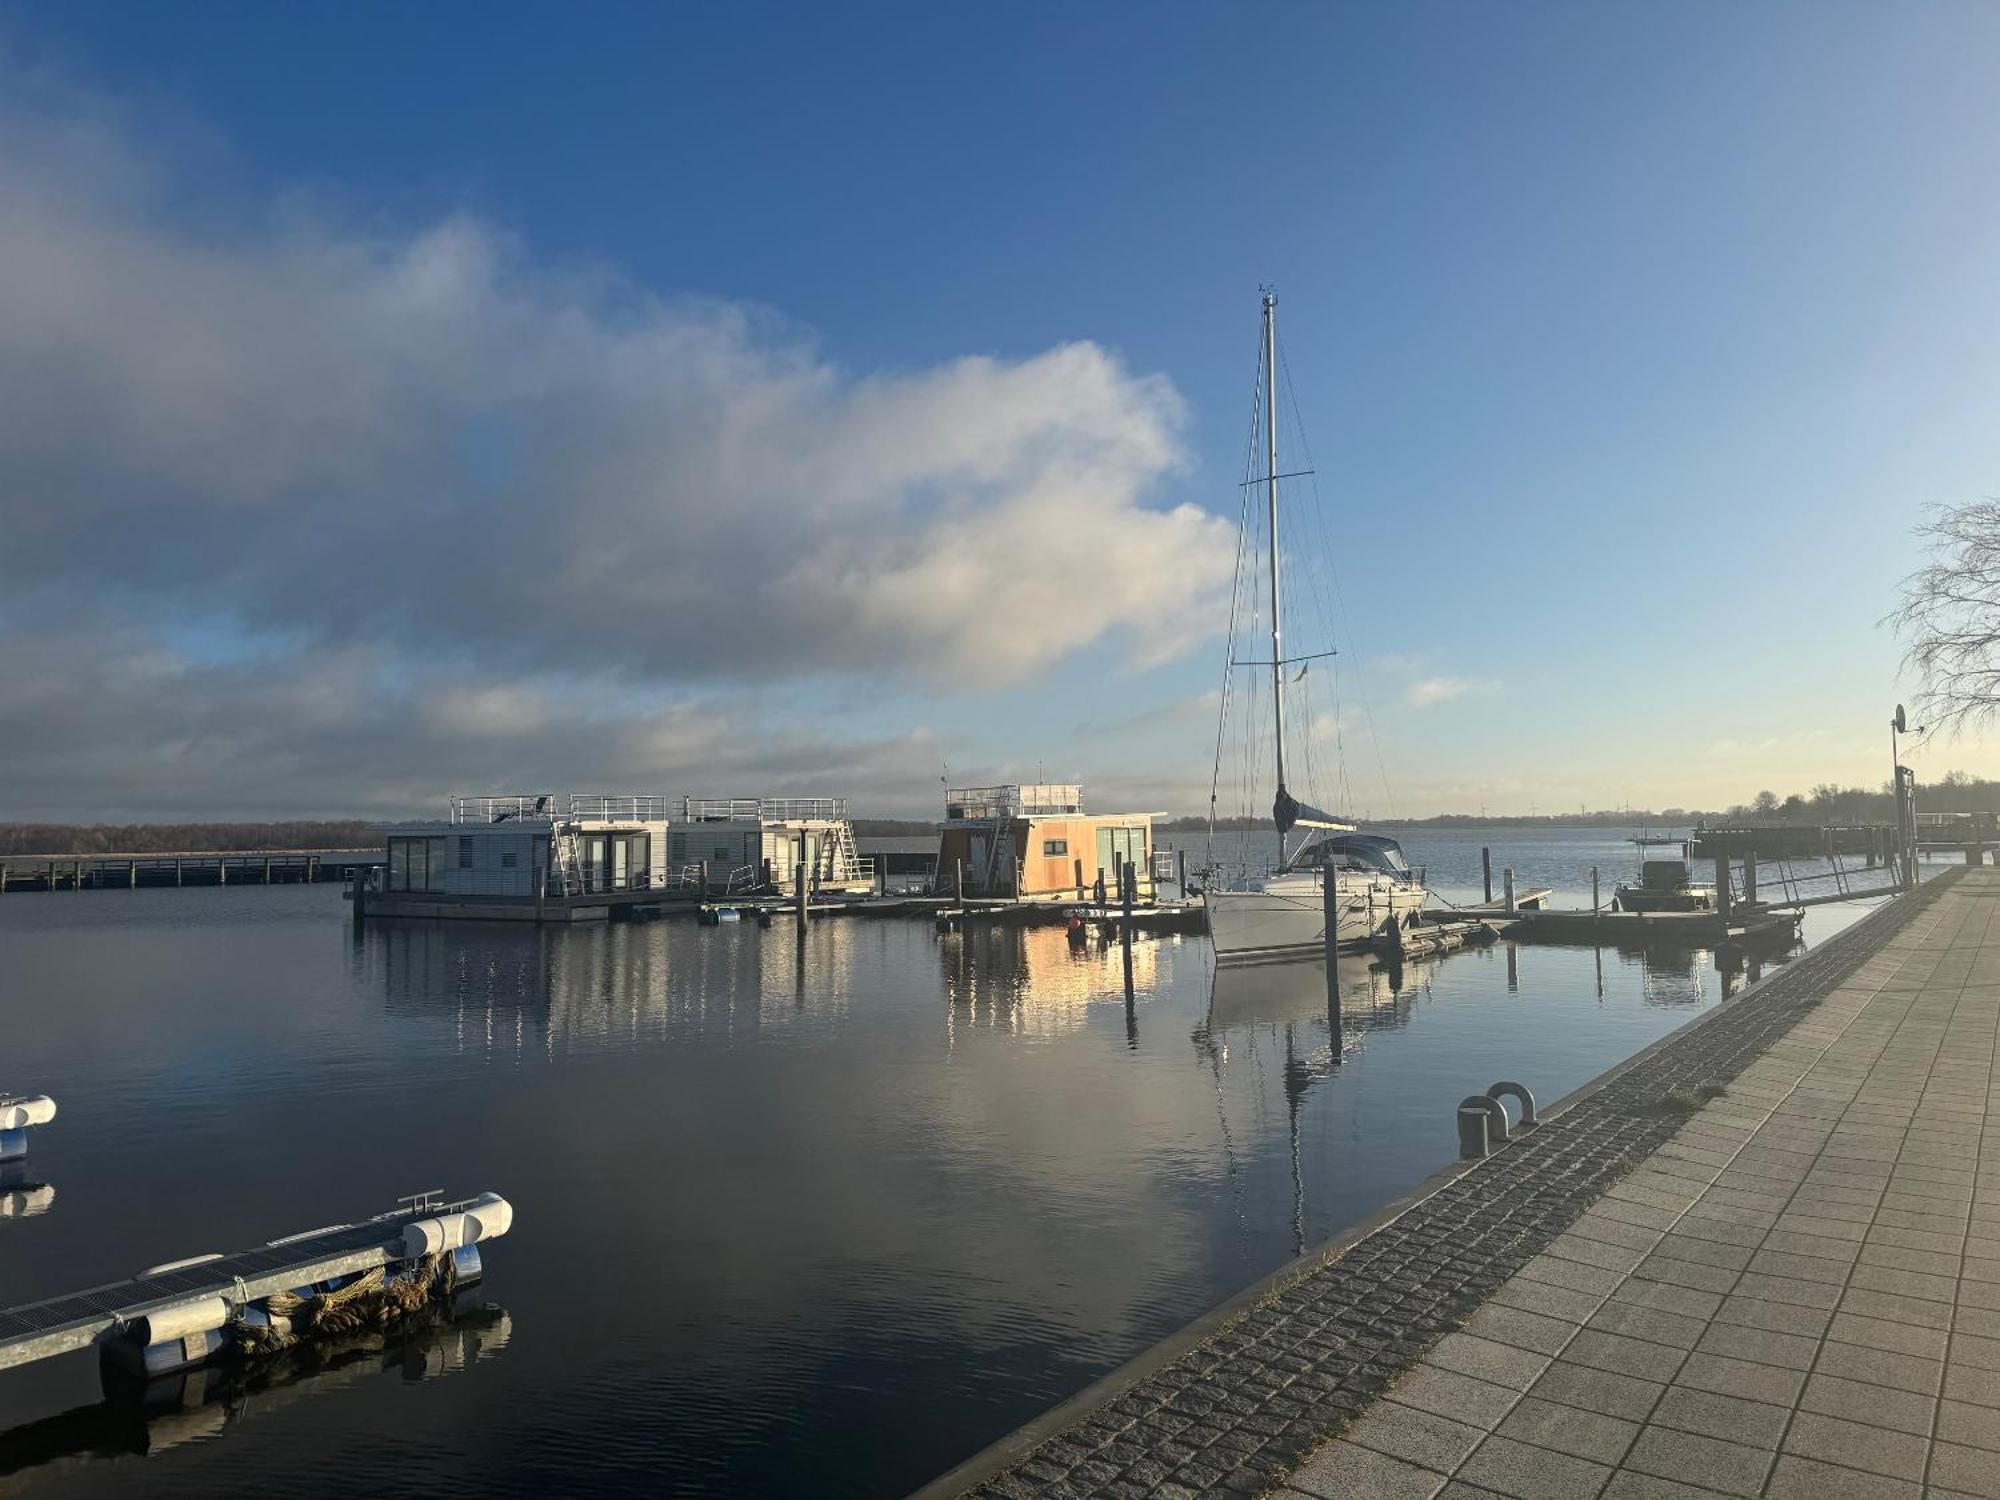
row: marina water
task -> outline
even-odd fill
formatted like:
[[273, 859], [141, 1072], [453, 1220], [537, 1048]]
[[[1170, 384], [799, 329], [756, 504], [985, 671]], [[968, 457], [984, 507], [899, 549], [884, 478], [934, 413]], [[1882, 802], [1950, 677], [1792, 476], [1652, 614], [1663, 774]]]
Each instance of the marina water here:
[[[471, 923], [377, 922], [355, 932], [333, 887], [279, 886], [7, 896], [0, 904], [2, 1083], [58, 1096], [62, 1117], [35, 1140], [33, 1166], [57, 1191], [46, 1215], [0, 1222], [0, 1304], [77, 1290], [190, 1254], [229, 1249], [384, 1209], [402, 1192], [497, 1189], [517, 1205], [515, 1231], [492, 1250], [479, 1319], [395, 1362], [298, 1372], [173, 1418], [101, 1406], [95, 1362], [80, 1356], [0, 1374], [0, 1493], [436, 1493], [899, 1494], [950, 1466], [1319, 1241], [1407, 1191], [1454, 1155], [1453, 1104], [1500, 1077], [1519, 1078], [1549, 1102], [1681, 1024], [1748, 980], [1712, 957], [1500, 945], [1390, 972], [1344, 961], [1348, 1052], [1335, 1064], [1316, 963], [1217, 977], [1205, 938], [1140, 940], [1129, 1009], [1117, 948], [1072, 954], [1060, 929], [935, 932], [925, 921], [829, 919], [809, 930], [669, 921], [565, 930]], [[1637, 863], [1627, 830], [1415, 830], [1401, 837], [1447, 895], [1477, 895], [1480, 845], [1566, 905], [1587, 899], [1592, 864], [1610, 888]], [[1858, 902], [1808, 913], [1809, 944], [1866, 911]]]

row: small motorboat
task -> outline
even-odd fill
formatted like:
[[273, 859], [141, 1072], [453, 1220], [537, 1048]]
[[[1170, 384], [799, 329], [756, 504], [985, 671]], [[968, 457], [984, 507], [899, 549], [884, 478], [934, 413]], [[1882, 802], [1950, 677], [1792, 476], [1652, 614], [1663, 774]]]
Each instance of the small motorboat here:
[[1653, 857], [1642, 860], [1637, 885], [1620, 883], [1614, 896], [1613, 909], [1631, 912], [1691, 912], [1715, 910], [1715, 887], [1696, 882], [1692, 865], [1683, 842], [1679, 853], [1670, 857]]

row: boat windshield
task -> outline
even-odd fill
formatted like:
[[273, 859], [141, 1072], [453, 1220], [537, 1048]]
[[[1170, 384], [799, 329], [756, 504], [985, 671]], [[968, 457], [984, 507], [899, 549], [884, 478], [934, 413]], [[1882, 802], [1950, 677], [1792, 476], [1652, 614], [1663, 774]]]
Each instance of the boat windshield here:
[[1408, 878], [1413, 872], [1396, 840], [1378, 835], [1338, 834], [1315, 839], [1302, 846], [1287, 864], [1287, 870], [1312, 870], [1324, 865]]

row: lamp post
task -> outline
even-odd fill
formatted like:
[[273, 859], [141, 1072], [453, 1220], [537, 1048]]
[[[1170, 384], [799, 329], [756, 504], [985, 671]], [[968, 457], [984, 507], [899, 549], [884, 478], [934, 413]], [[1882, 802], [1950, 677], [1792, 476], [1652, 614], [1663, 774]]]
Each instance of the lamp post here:
[[1904, 777], [1905, 769], [1900, 765], [1899, 738], [1904, 733], [1924, 733], [1923, 726], [1918, 726], [1913, 730], [1908, 726], [1904, 706], [1898, 702], [1890, 722], [1892, 753], [1892, 790], [1896, 809], [1902, 884], [1905, 889], [1913, 889], [1917, 879], [1916, 827], [1913, 797], [1906, 795]]

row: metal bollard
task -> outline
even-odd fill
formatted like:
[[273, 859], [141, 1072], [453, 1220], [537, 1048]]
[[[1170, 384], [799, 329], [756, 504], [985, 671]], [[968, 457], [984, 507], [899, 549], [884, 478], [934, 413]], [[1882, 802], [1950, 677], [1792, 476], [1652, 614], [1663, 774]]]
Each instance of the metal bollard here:
[[1461, 1159], [1477, 1159], [1486, 1155], [1491, 1144], [1505, 1143], [1508, 1138], [1508, 1120], [1504, 1107], [1487, 1095], [1474, 1095], [1462, 1100], [1458, 1108]]
[[1475, 1160], [1483, 1158], [1488, 1154], [1488, 1115], [1480, 1099], [1474, 1098], [1460, 1104], [1457, 1113], [1460, 1157], [1464, 1160]]
[[1519, 1128], [1526, 1129], [1536, 1125], [1536, 1112], [1534, 1099], [1530, 1091], [1522, 1084], [1504, 1079], [1491, 1085], [1486, 1095], [1497, 1102], [1507, 1096], [1517, 1100], [1521, 1109]]

